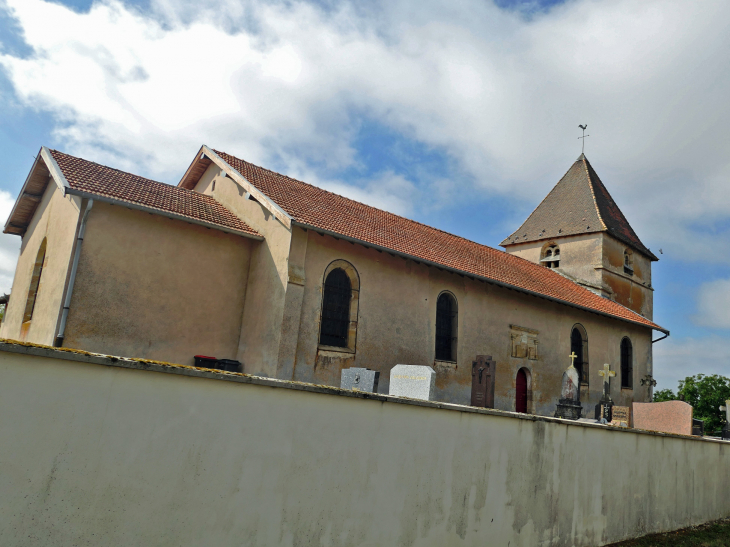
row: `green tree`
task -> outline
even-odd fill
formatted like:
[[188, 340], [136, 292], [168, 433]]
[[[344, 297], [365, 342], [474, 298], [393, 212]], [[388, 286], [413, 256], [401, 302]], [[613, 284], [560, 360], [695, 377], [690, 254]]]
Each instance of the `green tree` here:
[[711, 375], [698, 374], [694, 376], [687, 377], [679, 382], [678, 390], [676, 396], [671, 389], [658, 390], [654, 395], [654, 401], [659, 402], [673, 400], [683, 400], [694, 407], [693, 418], [703, 420], [706, 434], [718, 434], [724, 425], [724, 413], [719, 410], [719, 406], [724, 406], [726, 400], [730, 399], [730, 378], [715, 374]]

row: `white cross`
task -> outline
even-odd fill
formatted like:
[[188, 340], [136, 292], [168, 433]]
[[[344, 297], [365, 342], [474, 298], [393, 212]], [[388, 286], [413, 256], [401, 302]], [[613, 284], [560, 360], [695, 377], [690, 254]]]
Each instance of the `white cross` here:
[[725, 406], [720, 406], [718, 410], [726, 412], [726, 420], [729, 424], [730, 422], [730, 400], [726, 400], [725, 402]]

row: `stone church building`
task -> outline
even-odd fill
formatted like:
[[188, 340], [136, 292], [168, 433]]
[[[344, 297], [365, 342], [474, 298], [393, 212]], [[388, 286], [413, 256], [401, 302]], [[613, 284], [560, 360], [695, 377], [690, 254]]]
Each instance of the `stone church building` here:
[[381, 371], [379, 392], [388, 393], [389, 370], [398, 363], [432, 366], [436, 372], [436, 400], [470, 405], [477, 376], [473, 363], [492, 362], [495, 408], [552, 415], [560, 392], [561, 376], [574, 352], [581, 381], [581, 400], [588, 415], [601, 396], [602, 382], [598, 372], [606, 362], [618, 373], [611, 383], [611, 394], [617, 405], [649, 400], [649, 389], [640, 381], [652, 372], [652, 332], [670, 333], [652, 321], [651, 263], [658, 258], [643, 245], [583, 154], [519, 229], [502, 242], [506, 253], [343, 197], [203, 146], [176, 187], [157, 182], [42, 147], [3, 230], [22, 237], [22, 247], [0, 337], [103, 353], [193, 365], [196, 354], [241, 361], [245, 373], [338, 386], [342, 368], [357, 366]]

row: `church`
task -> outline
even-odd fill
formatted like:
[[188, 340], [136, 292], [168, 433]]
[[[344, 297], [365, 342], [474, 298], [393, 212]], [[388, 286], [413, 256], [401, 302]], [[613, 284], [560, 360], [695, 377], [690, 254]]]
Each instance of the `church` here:
[[[428, 365], [436, 371], [435, 400], [551, 416], [560, 393], [562, 375], [574, 353], [584, 414], [590, 416], [603, 391], [599, 372], [606, 363], [617, 373], [609, 385], [614, 403], [625, 406], [651, 399], [652, 345], [670, 332], [653, 321], [651, 263], [659, 259], [641, 242], [585, 156], [581, 155], [518, 230], [501, 242], [504, 252], [363, 204], [253, 164], [203, 145], [175, 187], [42, 147], [3, 229], [22, 238], [21, 250], [0, 337], [98, 353], [195, 365], [195, 355], [240, 361], [244, 373], [339, 387], [342, 368], [363, 367], [381, 372], [379, 392], [388, 394], [389, 372], [396, 364]], [[486, 367], [494, 394], [486, 400], [474, 397]]]

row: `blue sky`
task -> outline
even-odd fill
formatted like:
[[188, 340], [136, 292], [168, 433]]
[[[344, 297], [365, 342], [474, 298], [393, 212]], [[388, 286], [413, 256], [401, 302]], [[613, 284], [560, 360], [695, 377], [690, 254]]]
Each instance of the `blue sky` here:
[[[672, 331], [672, 337], [655, 346], [655, 371], [661, 387], [676, 387], [676, 379], [701, 372], [730, 374], [723, 350], [730, 337], [730, 189], [730, 141], [725, 135], [730, 117], [729, 7], [723, 2], [642, 2], [589, 0], [522, 2], [466, 0], [454, 8], [439, 2], [289, 3], [214, 0], [204, 12], [193, 0], [148, 0], [144, 2], [0, 0], [0, 193], [3, 215], [9, 210], [41, 144], [159, 180], [175, 184], [202, 142], [343, 194], [494, 247], [524, 220], [580, 153], [578, 123], [589, 123], [586, 154], [645, 244], [661, 255], [653, 270], [656, 321]], [[0, 290], [9, 290], [19, 237], [0, 236]]]

